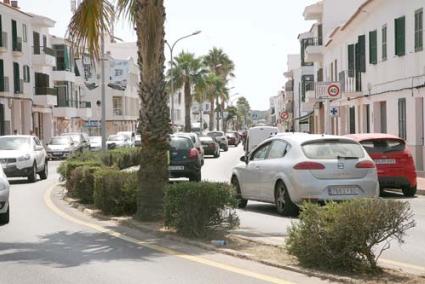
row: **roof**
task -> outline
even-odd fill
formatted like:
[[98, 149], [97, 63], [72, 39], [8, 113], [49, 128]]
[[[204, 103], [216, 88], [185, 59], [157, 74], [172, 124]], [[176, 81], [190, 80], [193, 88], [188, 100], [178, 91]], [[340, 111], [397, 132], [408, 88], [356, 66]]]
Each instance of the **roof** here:
[[0, 2], [0, 5], [4, 5], [3, 6], [11, 9], [17, 12], [25, 15], [30, 17], [34, 17], [30, 14], [22, 11], [18, 8], [13, 7], [10, 5], [6, 4], [2, 2]]
[[349, 137], [332, 135], [312, 134], [297, 132], [293, 133], [289, 132], [287, 133], [280, 133], [275, 136], [274, 136], [269, 139], [277, 138], [283, 138], [289, 142], [293, 142], [297, 144], [301, 144], [305, 142], [318, 140], [331, 139], [341, 139], [350, 140]]
[[369, 140], [376, 139], [392, 139], [403, 140], [403, 139], [397, 136], [389, 134], [383, 133], [361, 133], [357, 134], [353, 134], [345, 135], [345, 137], [347, 137], [357, 141]]
[[345, 28], [349, 26], [354, 19], [362, 12], [363, 12], [363, 9], [372, 2], [376, 0], [366, 0], [356, 11], [347, 21], [346, 23], [342, 26], [341, 31], [345, 30]]

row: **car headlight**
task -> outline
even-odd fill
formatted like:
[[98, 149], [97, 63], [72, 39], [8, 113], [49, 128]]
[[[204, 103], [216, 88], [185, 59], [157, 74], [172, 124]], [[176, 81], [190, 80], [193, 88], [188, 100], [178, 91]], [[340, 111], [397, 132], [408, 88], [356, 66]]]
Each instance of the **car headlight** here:
[[25, 161], [30, 160], [31, 157], [30, 154], [26, 154], [17, 158], [17, 161]]
[[6, 183], [2, 182], [0, 182], [0, 191], [8, 190], [6, 189], [8, 188]]

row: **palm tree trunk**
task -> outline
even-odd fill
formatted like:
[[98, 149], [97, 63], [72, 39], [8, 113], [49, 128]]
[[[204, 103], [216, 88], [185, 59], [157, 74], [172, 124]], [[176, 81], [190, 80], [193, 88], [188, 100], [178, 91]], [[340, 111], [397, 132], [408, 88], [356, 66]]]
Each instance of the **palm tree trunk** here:
[[[217, 111], [217, 117], [216, 115], [217, 125], [217, 131], [221, 130], [220, 129], [220, 122], [219, 124], [220, 116], [220, 111]], [[216, 104], [218, 108], [220, 107], [219, 100], [217, 96], [216, 100]]]
[[191, 110], [192, 102], [191, 89], [190, 82], [188, 78], [186, 78], [184, 85], [185, 105], [185, 132], [191, 132]]
[[226, 126], [226, 121], [224, 117], [224, 108], [225, 104], [224, 99], [221, 103], [221, 109], [222, 125], [222, 131], [226, 132], [227, 127]]
[[211, 109], [210, 107], [209, 118], [209, 130], [212, 131], [214, 130], [214, 116], [215, 102], [213, 97], [210, 101], [210, 105]]
[[136, 24], [138, 55], [138, 62], [140, 69], [140, 76], [139, 95], [141, 100], [140, 121], [140, 129], [143, 146], [141, 152], [140, 169], [138, 173], [139, 181], [139, 189], [137, 199], [137, 209], [136, 218], [143, 220], [157, 220], [162, 218], [164, 191], [168, 181], [168, 163], [167, 152], [169, 148], [167, 138], [171, 131], [169, 123], [170, 117], [168, 105], [168, 96], [165, 92], [165, 84], [163, 72], [165, 59], [164, 54], [164, 34], [165, 10], [163, 0], [137, 0], [136, 14]]

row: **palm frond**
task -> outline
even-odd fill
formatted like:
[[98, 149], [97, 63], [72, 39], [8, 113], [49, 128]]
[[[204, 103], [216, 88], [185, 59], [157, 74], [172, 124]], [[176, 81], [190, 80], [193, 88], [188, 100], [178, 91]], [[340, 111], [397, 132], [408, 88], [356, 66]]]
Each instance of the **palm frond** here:
[[137, 0], [115, 0], [117, 1], [116, 6], [116, 12], [118, 17], [124, 16], [123, 17], [129, 20], [132, 25], [135, 25], [136, 14], [138, 2]]

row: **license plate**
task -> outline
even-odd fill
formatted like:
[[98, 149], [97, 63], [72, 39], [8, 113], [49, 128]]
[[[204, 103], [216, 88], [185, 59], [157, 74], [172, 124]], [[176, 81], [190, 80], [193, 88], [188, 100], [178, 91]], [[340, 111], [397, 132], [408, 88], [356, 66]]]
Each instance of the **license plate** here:
[[396, 164], [396, 160], [394, 159], [378, 159], [374, 160], [375, 164], [385, 165], [392, 164]]
[[168, 169], [171, 170], [184, 170], [184, 166], [169, 166]]
[[333, 186], [335, 187], [330, 187], [328, 193], [329, 191], [329, 195], [357, 195], [358, 193], [357, 187], [353, 186]]
[[1, 167], [4, 169], [7, 168], [7, 163], [1, 163]]
[[62, 153], [60, 152], [54, 152], [53, 155], [62, 155]]

